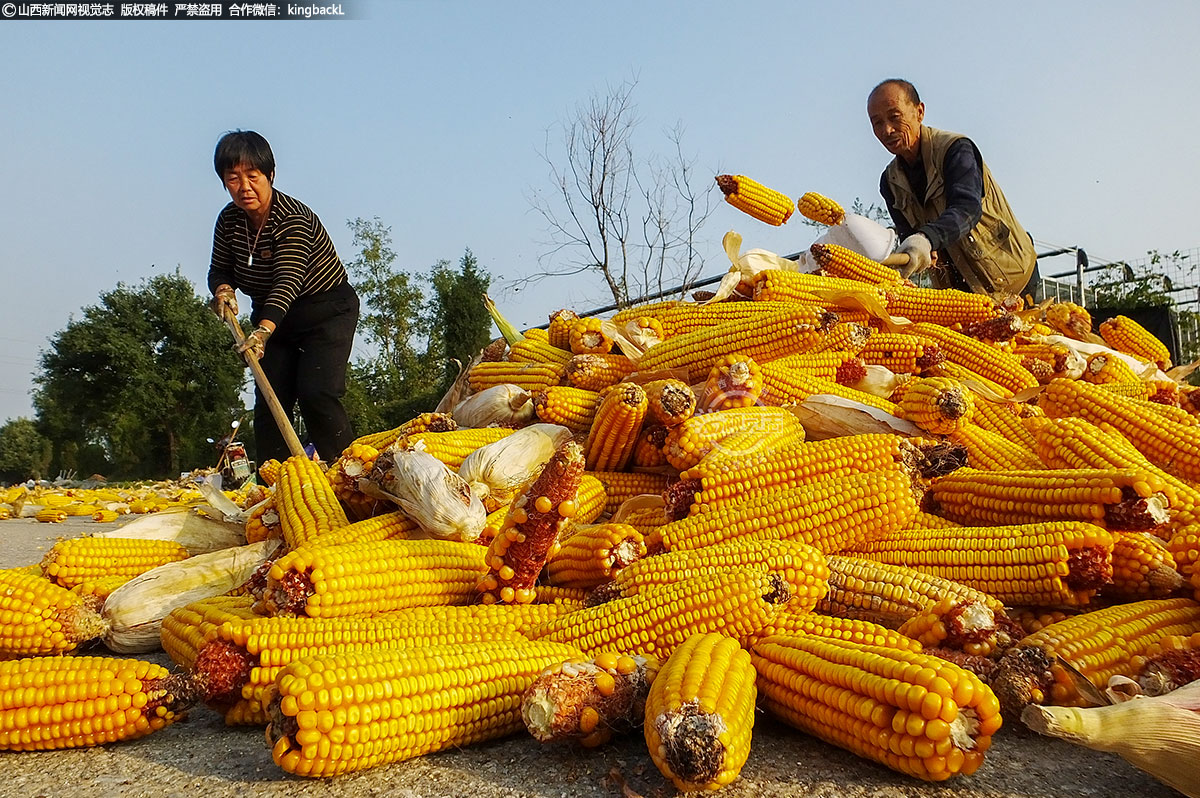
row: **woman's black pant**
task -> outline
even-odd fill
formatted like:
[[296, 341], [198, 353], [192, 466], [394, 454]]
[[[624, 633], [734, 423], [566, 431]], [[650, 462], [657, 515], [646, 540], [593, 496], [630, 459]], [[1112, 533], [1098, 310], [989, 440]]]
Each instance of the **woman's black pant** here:
[[[297, 298], [267, 343], [261, 366], [289, 419], [298, 405], [310, 440], [323, 460], [333, 462], [355, 437], [341, 400], [346, 390], [346, 374], [359, 314], [359, 299], [351, 284], [347, 283], [323, 293]], [[254, 418], [257, 462], [261, 463], [272, 458], [284, 461], [291, 454], [262, 393], [256, 389]]]

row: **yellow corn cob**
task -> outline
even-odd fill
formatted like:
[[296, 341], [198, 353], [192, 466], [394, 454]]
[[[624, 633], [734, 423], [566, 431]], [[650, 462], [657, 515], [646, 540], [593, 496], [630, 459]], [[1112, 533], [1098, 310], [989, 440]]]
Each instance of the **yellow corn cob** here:
[[85, 642], [102, 636], [107, 630], [107, 624], [96, 611], [97, 602], [54, 584], [43, 577], [21, 572], [17, 569], [0, 570], [0, 616], [6, 620], [0, 625], [0, 659], [22, 656], [69, 653]]
[[537, 393], [533, 400], [537, 416], [544, 422], [565, 426], [575, 432], [581, 432], [589, 430], [593, 422], [599, 402], [599, 392], [566, 386], [554, 386]]
[[590, 589], [612, 579], [614, 572], [645, 556], [646, 550], [643, 535], [631, 526], [618, 523], [603, 523], [597, 525], [577, 526], [560, 542], [556, 551], [549, 558], [545, 567], [545, 577], [552, 586]]
[[309, 540], [308, 545], [320, 544], [324, 546], [343, 545], [353, 543], [365, 543], [389, 540], [402, 540], [421, 534], [419, 524], [402, 511], [397, 510], [368, 518], [323, 533]]
[[1043, 470], [1046, 466], [1033, 451], [1009, 440], [1001, 435], [990, 431], [973, 423], [968, 422], [962, 425], [949, 436], [950, 440], [967, 448], [969, 465], [974, 468], [989, 470]]
[[734, 569], [647, 589], [630, 598], [618, 598], [600, 605], [572, 612], [529, 630], [530, 638], [568, 643], [588, 652], [616, 651], [666, 658], [689, 637], [697, 633], [721, 631], [742, 641], [758, 631], [790, 600], [790, 590], [781, 575]]
[[872, 295], [882, 304], [887, 300], [879, 287], [855, 280], [850, 280], [818, 274], [810, 274], [769, 268], [759, 273], [752, 278], [751, 286], [755, 302], [787, 302], [808, 304], [825, 308], [835, 308], [840, 298], [843, 302], [848, 291], [853, 295]]
[[906, 528], [917, 511], [910, 479], [896, 471], [866, 474], [854, 474], [798, 487], [765, 491], [740, 503], [693, 515], [663, 526], [659, 531], [667, 550], [695, 549], [723, 541], [745, 538], [793, 540], [808, 543], [828, 554], [891, 530]]
[[570, 351], [576, 355], [583, 354], [608, 354], [612, 349], [614, 341], [603, 330], [604, 321], [596, 317], [580, 318], [571, 325], [569, 333], [569, 341]]
[[100, 657], [37, 657], [0, 664], [0, 750], [28, 751], [84, 747], [142, 737], [172, 723], [196, 700], [188, 678], [171, 674], [160, 665], [135, 660]]
[[720, 440], [719, 445], [715, 446], [701, 459], [700, 463], [714, 467], [730, 467], [733, 462], [738, 462], [803, 442], [804, 438], [804, 430], [802, 426], [786, 426], [776, 430], [758, 428], [732, 434]]
[[810, 350], [824, 338], [825, 332], [836, 319], [836, 315], [817, 309], [795, 306], [790, 310], [725, 323], [693, 332], [676, 335], [650, 348], [639, 361], [639, 370], [688, 369], [688, 383], [698, 383], [705, 379], [713, 366], [728, 354], [744, 354], [760, 362], [789, 354]]
[[1184, 584], [1184, 579], [1176, 569], [1171, 552], [1159, 538], [1144, 532], [1117, 531], [1113, 533], [1114, 543], [1112, 555], [1113, 571], [1112, 584], [1104, 587], [1102, 591], [1103, 596], [1126, 601], [1150, 598], [1165, 598], [1175, 594]]
[[797, 208], [802, 215], [811, 220], [828, 225], [840, 225], [845, 219], [845, 213], [843, 208], [835, 201], [816, 192], [806, 192], [797, 202]]
[[897, 629], [916, 615], [926, 612], [944, 598], [953, 598], [964, 604], [976, 603], [990, 608], [999, 623], [1008, 622], [1002, 603], [985, 593], [965, 585], [904, 566], [895, 566], [847, 555], [828, 555], [826, 560], [830, 573], [828, 592], [816, 607], [816, 612], [841, 618], [868, 620], [891, 629]]
[[997, 658], [1023, 636], [1023, 631], [1005, 618], [1000, 624], [991, 609], [983, 602], [966, 602], [954, 597], [946, 597], [921, 611], [901, 625], [897, 632], [919, 642], [924, 650], [957, 651], [970, 656]]
[[1076, 304], [1069, 302], [1057, 302], [1046, 308], [1045, 315], [1047, 324], [1055, 330], [1068, 337], [1080, 340], [1086, 340], [1091, 335], [1092, 325], [1092, 319], [1086, 309]]
[[605, 495], [604, 513], [613, 513], [625, 501], [636, 496], [651, 494], [661, 494], [667, 487], [670, 480], [665, 474], [605, 471], [590, 471], [586, 473], [598, 480], [602, 484]]
[[953, 522], [925, 512], [918, 512], [909, 526], [910, 529], [933, 529], [960, 526]]
[[308, 541], [337, 528], [348, 525], [349, 521], [329, 481], [318, 464], [304, 456], [292, 456], [283, 463], [275, 495], [284, 541], [289, 548], [296, 548], [303, 545]]
[[526, 339], [543, 343], [549, 343], [549, 333], [547, 329], [539, 328], [531, 328], [522, 332], [522, 334]]
[[460, 429], [448, 432], [429, 432], [412, 435], [405, 438], [405, 447], [410, 448], [421, 448], [453, 470], [457, 470], [470, 453], [484, 446], [501, 440], [514, 433], [514, 429], [488, 427], [477, 429]]
[[791, 198], [742, 175], [718, 175], [715, 179], [727, 202], [734, 207], [758, 220], [774, 226], [781, 226], [790, 218], [794, 207]]
[[911, 776], [932, 781], [944, 780], [958, 773], [969, 774], [976, 772], [1002, 720], [994, 693], [972, 673], [949, 662], [927, 654], [869, 646], [806, 635], [766, 637], [751, 648], [751, 655], [764, 708], [782, 720], [822, 739]]
[[869, 434], [806, 443], [802, 441], [776, 449], [755, 454], [737, 462], [711, 463], [706, 459], [682, 473], [680, 481], [673, 486], [668, 497], [668, 517], [674, 520], [688, 515], [711, 511], [739, 502], [744, 495], [753, 490], [763, 492], [773, 489], [791, 488], [821, 480], [853, 474], [897, 469], [899, 463], [916, 459], [916, 450], [902, 438], [889, 434]]
[[547, 341], [542, 341], [526, 337], [511, 346], [508, 357], [509, 362], [516, 363], [550, 364], [564, 368], [572, 357], [571, 352], [556, 347]]
[[974, 407], [971, 392], [950, 378], [930, 377], [917, 379], [910, 383], [899, 406], [898, 415], [916, 424], [926, 431], [936, 434], [947, 435], [954, 433], [970, 422]]
[[98, 523], [110, 523], [114, 521], [119, 517], [119, 513], [115, 510], [103, 509], [95, 511], [92, 515], [92, 520]]
[[329, 546], [318, 545], [296, 549], [276, 560], [270, 567], [262, 608], [270, 615], [308, 615], [312, 617], [338, 617], [385, 612], [414, 606], [466, 603], [474, 593], [476, 581], [486, 571], [485, 556], [487, 551], [477, 544], [433, 539], [429, 540], [390, 540]]
[[578, 444], [568, 442], [556, 451], [539, 474], [516, 500], [486, 552], [485, 571], [478, 580], [477, 589], [482, 603], [530, 603], [533, 599], [533, 589], [538, 576], [549, 557], [555, 553], [558, 539], [578, 510], [577, 495], [583, 477], [584, 453]]
[[75, 585], [69, 590], [81, 596], [91, 596], [102, 600], [118, 588], [135, 577], [124, 575], [111, 575], [88, 580]]
[[780, 405], [800, 403], [811, 396], [821, 394], [835, 395], [892, 413], [896, 412], [896, 405], [888, 400], [846, 386], [831, 380], [818, 377], [775, 361], [762, 364], [761, 368], [764, 382], [763, 403], [771, 405]]
[[358, 650], [425, 649], [460, 643], [491, 641], [506, 643], [525, 640], [515, 627], [524, 621], [514, 614], [511, 618], [466, 614], [467, 607], [438, 607], [436, 615], [405, 610], [368, 617], [342, 618], [232, 618], [211, 629], [189, 669], [206, 702], [219, 709], [240, 703], [239, 712], [226, 720], [231, 725], [258, 724], [267, 718], [267, 709], [279, 673], [290, 663], [307, 657], [337, 654]]
[[1155, 364], [1165, 371], [1171, 367], [1169, 351], [1165, 345], [1134, 320], [1126, 316], [1116, 316], [1101, 323], [1099, 330], [1100, 335], [1111, 348]]
[[823, 273], [836, 277], [861, 281], [872, 285], [887, 285], [900, 283], [902, 279], [897, 271], [854, 251], [835, 244], [818, 244], [811, 245], [810, 251], [821, 268]]
[[643, 385], [648, 403], [647, 407], [648, 417], [653, 421], [668, 427], [674, 427], [690, 418], [695, 411], [697, 402], [696, 396], [687, 384], [677, 379], [653, 380]]
[[792, 301], [761, 301], [749, 302], [726, 301], [710, 304], [700, 304], [696, 302], [665, 303], [669, 305], [654, 314], [663, 326], [668, 338], [701, 331], [732, 322], [764, 318], [795, 309], [797, 305]]
[[439, 413], [423, 413], [408, 422], [390, 430], [361, 436], [351, 443], [369, 446], [381, 451], [392, 445], [399, 438], [424, 432], [445, 432], [457, 429], [457, 424], [449, 414]]
[[758, 365], [751, 357], [740, 354], [729, 354], [720, 359], [712, 368], [707, 378], [700, 406], [707, 411], [714, 411], [728, 408], [749, 406], [757, 403], [763, 387], [761, 372]]
[[1020, 414], [1021, 406], [1009, 402], [999, 403], [976, 397], [974, 401], [975, 408], [971, 421], [983, 429], [1001, 436], [1007, 440], [1031, 451], [1036, 447], [1036, 441], [1033, 436], [1024, 426]]
[[504, 361], [492, 362], [484, 361], [471, 366], [468, 376], [468, 383], [472, 392], [478, 392], [490, 387], [503, 384], [514, 384], [525, 391], [533, 393], [558, 384], [562, 381], [566, 367], [556, 363], [516, 363]]
[[569, 588], [543, 584], [533, 587], [533, 599], [531, 605], [517, 605], [522, 606], [551, 605], [560, 608], [563, 615], [567, 612], [573, 612], [586, 606], [585, 601], [588, 591], [581, 588]]
[[630, 462], [631, 467], [653, 468], [664, 466], [667, 462], [663, 449], [668, 432], [665, 426], [657, 424], [645, 424], [638, 436]]
[[565, 351], [570, 351], [570, 328], [580, 317], [574, 311], [567, 309], [561, 309], [549, 314], [548, 340], [552, 345]]
[[1140, 378], [1126, 362], [1120, 358], [1107, 353], [1102, 352], [1089, 356], [1082, 378], [1086, 382], [1099, 385], [1113, 383], [1124, 383], [1137, 384], [1141, 382]]
[[769, 365], [775, 368], [786, 368], [846, 385], [852, 385], [860, 381], [866, 374], [864, 360], [855, 353], [833, 350], [814, 353], [805, 353], [790, 355], [771, 361]]
[[621, 381], [638, 367], [625, 354], [596, 355], [575, 355], [566, 368], [565, 379], [574, 387], [598, 392]]
[[1130, 660], [1130, 667], [1138, 672], [1137, 680], [1145, 696], [1162, 695], [1197, 680], [1197, 671], [1200, 667], [1200, 632], [1189, 635], [1168, 635], [1159, 639]]
[[934, 480], [926, 497], [926, 509], [940, 516], [965, 524], [1028, 524], [1057, 520], [1080, 520], [1114, 529], [1147, 530], [1166, 522], [1174, 492], [1166, 482], [1148, 469], [1066, 469], [1014, 472], [963, 468]]
[[174, 541], [133, 539], [110, 537], [86, 537], [58, 541], [42, 560], [43, 574], [56, 584], [70, 588], [89, 580], [107, 576], [122, 575], [132, 578], [161, 565], [185, 559], [189, 556], [186, 548]]
[[782, 610], [756, 635], [747, 642], [750, 648], [761, 639], [774, 635], [784, 635], [803, 634], [849, 641], [857, 644], [880, 646], [908, 651], [922, 651], [922, 646], [920, 642], [896, 631], [867, 620], [833, 617], [806, 610], [800, 611], [790, 605]]
[[38, 522], [47, 523], [60, 523], [66, 520], [67, 516], [66, 512], [60, 508], [50, 507], [45, 507], [36, 513], [34, 517]]
[[601, 398], [588, 437], [586, 448], [586, 465], [589, 470], [622, 470], [632, 454], [643, 421], [649, 408], [646, 394], [642, 387], [634, 383], [619, 383], [606, 390]]
[[990, 296], [965, 292], [953, 289], [929, 289], [903, 285], [886, 287], [887, 308], [889, 315], [906, 318], [913, 322], [925, 322], [945, 326], [990, 320], [997, 315], [996, 305]]
[[245, 534], [248, 543], [256, 543], [269, 538], [282, 539], [283, 534], [278, 511], [276, 505], [276, 497], [273, 493], [268, 499], [252, 510], [246, 521]]
[[941, 352], [936, 342], [911, 335], [896, 333], [881, 333], [877, 332], [868, 339], [865, 345], [858, 354], [866, 364], [883, 366], [896, 373], [918, 374], [943, 362], [945, 357]]
[[935, 324], [917, 323], [906, 329], [907, 333], [920, 336], [936, 342], [948, 361], [968, 369], [1014, 393], [1037, 386], [1037, 381], [1020, 363], [1019, 359], [998, 349], [995, 345], [978, 340]]
[[857, 353], [861, 351], [872, 334], [872, 329], [860, 323], [850, 322], [843, 322], [832, 326], [822, 340], [808, 350], [811, 353], [834, 351]]
[[1026, 635], [1031, 635], [1052, 624], [1087, 611], [1087, 609], [1071, 608], [1017, 607], [1007, 609], [1010, 618], [1020, 626]]
[[1185, 479], [1200, 479], [1200, 428], [1173, 420], [1158, 413], [1178, 409], [1115, 395], [1101, 388], [1078, 381], [1054, 379], [1039, 397], [1038, 404], [1050, 417], [1076, 416], [1093, 423], [1108, 423], [1127, 439], [1153, 463]]
[[645, 714], [646, 697], [659, 669], [658, 660], [651, 658], [604, 652], [589, 659], [568, 661], [552, 666], [543, 672], [526, 692], [522, 701], [522, 717], [526, 727], [538, 742], [545, 743], [577, 739], [585, 747], [594, 747], [609, 741], [615, 732], [623, 732], [643, 724]]
[[878, 536], [846, 550], [848, 555], [894, 565], [903, 565], [973, 587], [1007, 603], [1042, 606], [1076, 606], [1088, 603], [1097, 590], [1112, 579], [1113, 535], [1093, 524], [1068, 521], [1060, 521], [1019, 526], [966, 527], [902, 531]]
[[779, 574], [787, 584], [792, 597], [788, 604], [789, 611], [809, 612], [826, 593], [829, 574], [824, 555], [818, 549], [803, 543], [781, 540], [735, 540], [696, 549], [670, 552], [637, 560], [618, 570], [609, 582], [598, 587], [587, 597], [587, 604], [593, 605], [619, 598], [628, 598], [682, 580], [714, 575], [725, 571], [746, 569]]
[[738, 641], [719, 633], [696, 634], [677, 648], [665, 663], [652, 683], [646, 703], [644, 731], [649, 752], [658, 769], [681, 790], [715, 789], [730, 783], [737, 778], [749, 755], [756, 700], [755, 673], [748, 653], [741, 648]]
[[72, 503], [61, 508], [68, 517], [73, 517], [92, 516], [99, 508], [91, 504], [79, 503]]
[[732, 408], [695, 416], [670, 430], [666, 439], [663, 450], [668, 462], [677, 469], [684, 470], [696, 465], [711, 451], [719, 448], [721, 441], [734, 433], [755, 430], [770, 430], [774, 431], [800, 428], [799, 420], [790, 412], [782, 408], [751, 406], [740, 408]]
[[573, 522], [579, 524], [586, 524], [595, 521], [600, 515], [604, 514], [608, 505], [607, 491], [604, 485], [594, 474], [584, 474], [580, 483], [575, 499], [574, 515], [572, 517]]
[[992, 685], [1006, 713], [1018, 714], [1028, 704], [1085, 706], [1071, 673], [1059, 662], [1064, 661], [1102, 691], [1112, 676], [1119, 675], [1134, 678], [1138, 675], [1133, 666], [1134, 659], [1167, 635], [1190, 635], [1200, 631], [1200, 605], [1190, 599], [1151, 599], [1094, 611], [1064, 619], [1024, 638], [1002, 658]]
[[335, 495], [341, 503], [349, 520], [361, 520], [391, 508], [390, 504], [365, 494], [358, 488], [358, 479], [369, 474], [380, 452], [373, 447], [352, 443], [330, 467], [325, 474]]
[[[1171, 407], [1182, 407], [1179, 383], [1172, 381], [1149, 381], [1139, 380], [1134, 382], [1100, 383], [1100, 387], [1117, 395], [1137, 399], [1145, 400]], [[1184, 408], [1190, 414], [1194, 416], [1195, 412], [1189, 408]]]
[[[540, 642], [514, 642], [500, 647], [492, 643], [466, 643], [426, 649], [373, 650], [315, 657], [290, 664], [278, 677], [278, 697], [271, 703], [272, 722], [267, 731], [274, 761], [286, 772], [306, 776], [332, 776], [511, 734], [522, 727], [520, 708], [522, 694], [546, 667], [579, 654], [569, 646]], [[481, 701], [475, 691], [452, 686], [490, 684], [489, 700]], [[399, 726], [392, 707], [407, 707], [400, 716], [414, 720], [423, 712], [420, 722]], [[325, 690], [323, 684], [342, 683], [347, 690]]]

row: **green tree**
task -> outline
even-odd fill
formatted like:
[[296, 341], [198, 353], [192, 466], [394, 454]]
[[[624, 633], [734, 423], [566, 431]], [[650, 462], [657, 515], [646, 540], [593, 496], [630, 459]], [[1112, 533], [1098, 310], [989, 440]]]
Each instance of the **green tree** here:
[[117, 476], [136, 478], [169, 476], [212, 459], [206, 437], [226, 428], [231, 418], [243, 412], [239, 395], [244, 379], [243, 367], [230, 348], [228, 331], [208, 310], [190, 282], [177, 272], [146, 279], [136, 288], [122, 284], [100, 296], [100, 304], [83, 309], [81, 320], [73, 320], [52, 338], [50, 348], [42, 353], [35, 404], [42, 433], [52, 440], [59, 468], [84, 468], [96, 462], [91, 454], [87, 463], [70, 460], [99, 446]]
[[29, 478], [40, 479], [47, 476], [51, 452], [50, 442], [38, 432], [35, 423], [27, 418], [17, 418], [6, 422], [0, 429], [0, 481], [12, 483], [25, 480]]
[[469, 247], [460, 259], [458, 271], [451, 268], [447, 260], [434, 265], [432, 277], [435, 293], [436, 325], [442, 335], [445, 368], [439, 393], [444, 393], [457, 374], [459, 366], [455, 366], [453, 360], [464, 367], [491, 339], [491, 319], [482, 300], [490, 287], [490, 275], [480, 267]]

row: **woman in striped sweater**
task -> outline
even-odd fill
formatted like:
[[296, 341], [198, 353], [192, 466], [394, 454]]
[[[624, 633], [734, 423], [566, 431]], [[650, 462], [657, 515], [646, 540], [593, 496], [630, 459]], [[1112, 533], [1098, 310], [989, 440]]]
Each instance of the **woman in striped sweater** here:
[[[251, 321], [257, 326], [238, 350], [253, 349], [285, 411], [290, 415], [297, 404], [318, 455], [331, 462], [355, 437], [341, 400], [346, 388], [346, 371], [359, 314], [359, 299], [321, 221], [308, 206], [274, 188], [275, 161], [268, 141], [253, 131], [233, 131], [220, 138], [214, 154], [214, 167], [232, 199], [217, 217], [208, 281], [218, 315], [227, 307], [237, 314], [236, 290], [240, 290], [252, 299]], [[255, 420], [256, 457], [260, 463], [271, 458], [286, 459], [290, 453], [261, 393], [256, 391]]]

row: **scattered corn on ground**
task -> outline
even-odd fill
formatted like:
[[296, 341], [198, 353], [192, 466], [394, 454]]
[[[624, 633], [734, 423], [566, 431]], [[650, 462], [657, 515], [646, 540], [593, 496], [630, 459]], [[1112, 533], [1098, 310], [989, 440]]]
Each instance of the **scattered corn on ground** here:
[[[264, 726], [272, 760], [287, 774], [328, 777], [512, 734], [527, 724], [534, 738], [603, 745], [615, 735], [645, 733], [645, 760], [681, 789], [716, 789], [754, 770], [755, 710], [898, 773], [921, 780], [966, 779], [983, 767], [995, 733], [1030, 704], [1081, 705], [1112, 676], [1139, 679], [1141, 667], [1168, 649], [1178, 659], [1200, 642], [1200, 425], [1155, 369], [1165, 358], [1128, 320], [1103, 331], [1123, 364], [1103, 386], [1020, 353], [1048, 344], [1035, 321], [1082, 335], [1087, 313], [1051, 306], [1040, 318], [1008, 317], [975, 297], [907, 290], [886, 266], [827, 248], [815, 254], [829, 273], [804, 276], [787, 298], [718, 303], [662, 302], [616, 313], [616, 330], [633, 321], [660, 336], [641, 365], [597, 320], [556, 312], [549, 334], [511, 342], [512, 355], [475, 366], [465, 380], [476, 393], [507, 383], [530, 395], [526, 409], [506, 398], [485, 414], [506, 429], [474, 434], [450, 414], [425, 414], [393, 430], [365, 432], [373, 448], [429, 451], [419, 468], [365, 460], [354, 484], [311, 463], [276, 463], [259, 488], [229, 495], [246, 513], [244, 537], [281, 542], [276, 561], [234, 592], [177, 608], [162, 620], [162, 646], [179, 667], [172, 676], [136, 661], [34, 656], [69, 651], [81, 642], [77, 619], [127, 575], [116, 556], [84, 552], [75, 594], [50, 583], [62, 566], [1, 570], [0, 741], [11, 750], [100, 744], [151, 733], [204, 701], [233, 725]], [[183, 484], [131, 490], [4, 489], [0, 515], [53, 519], [193, 508], [204, 496]], [[706, 380], [737, 363], [776, 376], [738, 402], [713, 401]], [[827, 378], [815, 354], [862, 352], [873, 370], [895, 366], [907, 379]], [[565, 442], [537, 454], [498, 448], [511, 427], [563, 424]], [[522, 474], [499, 508], [473, 509], [479, 479], [507, 485], [505, 475]], [[842, 407], [815, 418], [790, 407], [817, 393], [834, 394]], [[882, 332], [881, 316], [908, 312], [916, 323]], [[457, 473], [469, 455], [473, 460], [473, 483]], [[819, 386], [781, 396], [781, 384]], [[458, 487], [422, 492], [425, 480]]]

